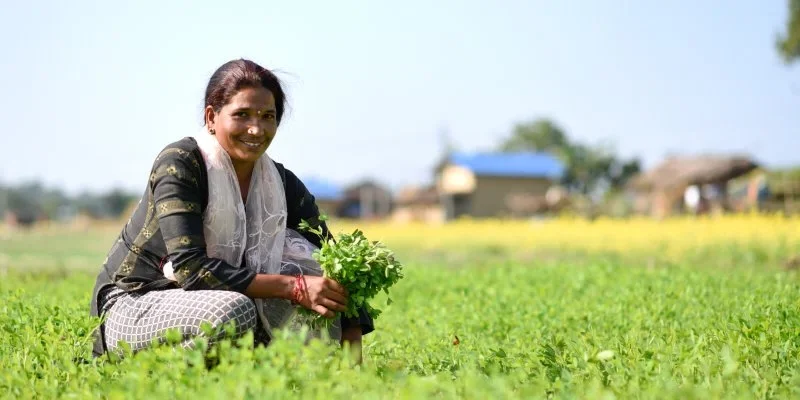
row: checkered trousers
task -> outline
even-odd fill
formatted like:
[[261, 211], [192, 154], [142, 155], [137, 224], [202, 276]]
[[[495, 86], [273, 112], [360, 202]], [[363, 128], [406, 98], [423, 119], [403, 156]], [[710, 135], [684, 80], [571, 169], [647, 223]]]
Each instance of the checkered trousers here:
[[[173, 329], [178, 329], [182, 335], [181, 347], [192, 349], [195, 337], [205, 336], [200, 327], [207, 321], [214, 329], [235, 321], [235, 337], [239, 337], [249, 330], [254, 330], [257, 343], [267, 344], [269, 339], [259, 323], [254, 302], [246, 296], [237, 292], [217, 290], [206, 290], [188, 291], [181, 289], [160, 290], [139, 294], [127, 294], [116, 288], [107, 294], [106, 318], [104, 332], [106, 344], [109, 351], [118, 350], [120, 341], [126, 341], [134, 352], [144, 349], [151, 344], [154, 339], [163, 340], [167, 331]], [[214, 337], [207, 338], [211, 343], [219, 339], [225, 333], [221, 332]]]

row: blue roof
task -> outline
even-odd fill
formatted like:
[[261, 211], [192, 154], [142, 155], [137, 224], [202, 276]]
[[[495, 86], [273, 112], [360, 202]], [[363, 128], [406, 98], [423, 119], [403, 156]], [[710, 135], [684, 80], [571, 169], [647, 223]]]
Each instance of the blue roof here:
[[343, 194], [341, 188], [334, 184], [321, 179], [312, 177], [301, 180], [308, 190], [317, 200], [339, 200]]
[[552, 154], [539, 152], [517, 152], [513, 153], [479, 153], [473, 154], [457, 153], [450, 155], [449, 163], [468, 169], [478, 176], [528, 177], [560, 179], [565, 168], [562, 162]]

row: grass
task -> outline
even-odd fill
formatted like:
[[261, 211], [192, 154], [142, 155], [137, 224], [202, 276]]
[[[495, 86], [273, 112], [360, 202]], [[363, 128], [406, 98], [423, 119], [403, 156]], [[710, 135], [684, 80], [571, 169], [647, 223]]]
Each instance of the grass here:
[[[226, 342], [213, 350], [221, 364], [207, 370], [201, 351], [189, 352], [160, 347], [117, 362], [91, 360], [88, 334], [96, 323], [86, 315], [95, 274], [117, 227], [68, 232], [59, 229], [7, 234], [0, 241], [0, 370], [0, 394], [9, 398], [135, 398], [148, 396], [178, 398], [367, 398], [735, 398], [797, 398], [800, 393], [800, 282], [795, 272], [782, 270], [781, 261], [800, 250], [799, 221], [777, 217], [741, 216], [728, 218], [655, 222], [645, 220], [584, 222], [576, 221], [529, 222], [465, 221], [445, 226], [364, 224], [366, 236], [382, 239], [403, 257], [407, 276], [392, 290], [393, 305], [384, 308], [375, 332], [365, 337], [365, 363], [353, 367], [339, 350], [316, 343], [306, 346], [290, 332], [267, 349], [238, 348]], [[350, 230], [352, 224], [333, 224], [335, 230]]]

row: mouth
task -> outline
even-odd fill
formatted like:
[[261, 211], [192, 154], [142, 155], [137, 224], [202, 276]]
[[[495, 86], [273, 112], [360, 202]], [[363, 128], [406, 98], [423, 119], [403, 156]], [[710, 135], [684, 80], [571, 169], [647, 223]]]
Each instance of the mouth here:
[[246, 146], [248, 148], [253, 149], [257, 149], [261, 147], [267, 141], [263, 140], [256, 141], [248, 140], [240, 140], [240, 142]]

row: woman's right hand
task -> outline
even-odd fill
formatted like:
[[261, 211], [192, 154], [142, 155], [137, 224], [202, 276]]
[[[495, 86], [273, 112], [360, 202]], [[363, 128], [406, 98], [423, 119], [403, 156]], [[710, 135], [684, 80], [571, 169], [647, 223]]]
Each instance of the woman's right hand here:
[[[315, 311], [321, 315], [331, 319], [335, 316], [334, 312], [342, 312], [346, 310], [347, 300], [347, 293], [344, 287], [334, 280], [327, 278], [318, 276], [304, 275], [299, 280], [295, 280], [295, 292], [299, 292], [299, 300], [295, 295], [295, 300], [302, 306], [308, 309]], [[300, 287], [296, 286], [300, 283]]]

